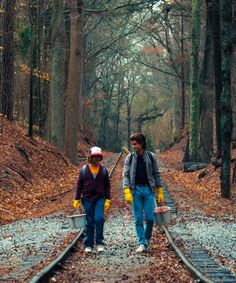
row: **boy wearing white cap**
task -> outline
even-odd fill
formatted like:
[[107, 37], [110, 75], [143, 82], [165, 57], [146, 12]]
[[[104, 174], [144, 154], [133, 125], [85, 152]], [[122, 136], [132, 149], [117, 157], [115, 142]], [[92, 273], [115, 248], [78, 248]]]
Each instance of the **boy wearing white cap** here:
[[[77, 183], [77, 187], [75, 199], [73, 205], [75, 208], [79, 208], [82, 202], [84, 210], [86, 214], [87, 226], [85, 240], [84, 242], [85, 246], [85, 252], [92, 252], [92, 249], [96, 241], [98, 252], [104, 251], [104, 244], [103, 242], [104, 238], [103, 234], [104, 226], [104, 214], [108, 209], [110, 205], [110, 184], [109, 175], [107, 170], [104, 166], [100, 164], [103, 158], [102, 150], [98, 147], [92, 147], [89, 152], [88, 163], [81, 168], [79, 176]], [[96, 236], [94, 235], [96, 230]]]

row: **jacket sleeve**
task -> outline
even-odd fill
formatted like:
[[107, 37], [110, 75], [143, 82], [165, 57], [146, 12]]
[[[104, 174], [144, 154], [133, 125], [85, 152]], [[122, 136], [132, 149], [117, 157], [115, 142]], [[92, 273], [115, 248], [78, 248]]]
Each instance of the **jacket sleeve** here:
[[123, 172], [123, 189], [127, 188], [129, 187], [130, 189], [130, 163], [131, 153], [127, 155], [124, 163]]
[[106, 171], [105, 177], [104, 179], [105, 193], [105, 199], [109, 199], [110, 201], [110, 180], [109, 175], [107, 169]]
[[76, 192], [75, 199], [75, 200], [79, 200], [81, 198], [81, 194], [83, 189], [83, 185], [84, 183], [82, 175], [82, 170], [81, 168], [77, 182]]
[[153, 153], [151, 153], [153, 157], [153, 174], [155, 181], [155, 185], [156, 187], [164, 185], [162, 183], [162, 179], [161, 179], [159, 166], [158, 164], [156, 155]]

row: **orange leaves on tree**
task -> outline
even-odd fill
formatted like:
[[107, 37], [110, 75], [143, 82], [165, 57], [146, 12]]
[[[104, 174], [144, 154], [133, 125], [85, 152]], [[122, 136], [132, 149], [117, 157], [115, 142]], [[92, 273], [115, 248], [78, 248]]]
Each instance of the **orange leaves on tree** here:
[[[38, 77], [36, 78], [40, 78], [47, 81], [50, 81], [50, 77], [48, 73], [47, 72], [43, 72], [41, 71], [37, 68], [33, 69], [33, 76]], [[21, 67], [21, 72], [24, 74], [30, 74], [30, 67], [24, 64], [19, 65], [20, 69]]]

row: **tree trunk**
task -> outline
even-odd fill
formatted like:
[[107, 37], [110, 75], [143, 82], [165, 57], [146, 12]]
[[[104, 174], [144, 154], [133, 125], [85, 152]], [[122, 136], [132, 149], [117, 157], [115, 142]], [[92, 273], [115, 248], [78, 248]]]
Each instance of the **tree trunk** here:
[[99, 144], [104, 148], [106, 148], [107, 144], [107, 137], [108, 138], [108, 140], [111, 140], [111, 137], [108, 137], [107, 136], [108, 120], [111, 110], [111, 101], [114, 85], [114, 79], [109, 87], [108, 81], [107, 83], [106, 81], [105, 84], [103, 91], [105, 94], [103, 108], [101, 121], [100, 128], [100, 135]]
[[212, 27], [212, 0], [206, 0], [206, 5], [207, 9], [206, 16], [206, 31], [204, 53], [203, 64], [201, 73], [200, 78], [201, 91], [202, 95], [201, 104], [201, 121], [200, 140], [200, 144], [199, 155], [202, 162], [208, 163], [210, 162], [213, 150], [213, 116], [214, 94], [214, 78], [212, 74], [214, 73], [213, 52]]
[[63, 1], [58, 0], [54, 0], [54, 13], [53, 17], [54, 25], [52, 35], [52, 46], [53, 50], [52, 63], [52, 76], [50, 93], [50, 97], [51, 127], [50, 141], [62, 151], [64, 147], [64, 110], [65, 83], [65, 25], [63, 11]]
[[114, 148], [115, 152], [118, 152], [120, 147], [120, 136], [119, 132], [120, 118], [121, 99], [120, 87], [119, 86], [118, 90], [116, 106], [116, 110], [115, 127], [115, 146]]
[[199, 64], [198, 59], [200, 39], [200, 16], [201, 0], [192, 0], [192, 45], [190, 59], [190, 94], [191, 98], [190, 115], [190, 138], [189, 147], [190, 157], [190, 161], [198, 161], [199, 159], [198, 153], [199, 147], [199, 139], [200, 117], [200, 100], [199, 77]]
[[101, 116], [100, 127], [99, 134], [98, 143], [103, 149], [105, 145], [106, 143], [106, 139], [105, 132], [106, 134], [105, 124], [107, 119], [106, 106], [106, 101], [104, 101], [103, 104], [102, 114]]
[[69, 63], [68, 86], [66, 100], [65, 125], [65, 143], [64, 148], [66, 156], [71, 159], [71, 161], [76, 165], [77, 155], [78, 133], [82, 128], [82, 94], [83, 54], [83, 33], [82, 14], [81, 9], [82, 3], [77, 4], [77, 0], [68, 0], [68, 6], [70, 10], [71, 29], [70, 32], [70, 56]]
[[144, 121], [140, 118], [139, 117], [137, 124], [137, 130], [138, 132], [142, 132], [143, 122]]
[[[42, 42], [42, 59], [41, 57], [42, 64], [44, 71], [51, 74], [52, 68], [51, 66], [52, 62], [52, 54], [51, 37], [53, 25], [52, 20], [52, 15], [53, 11], [49, 10], [44, 16], [43, 23], [44, 26], [47, 26], [47, 28], [43, 29]], [[42, 113], [40, 126], [43, 130], [43, 135], [49, 142], [50, 138], [51, 132], [50, 126], [51, 128], [51, 113], [50, 108], [51, 110], [50, 101], [50, 91], [51, 81], [43, 80], [42, 79], [41, 86], [42, 110]], [[48, 25], [48, 23], [49, 22], [52, 24]]]
[[[42, 43], [43, 29], [44, 29], [43, 24], [43, 12], [42, 12], [44, 8], [43, 3], [44, 1], [39, 0], [37, 3], [37, 21], [36, 25], [37, 29], [36, 28], [37, 34], [37, 45], [36, 54], [37, 66], [38, 70], [42, 71], [42, 60], [41, 62], [42, 54], [42, 47], [43, 47]], [[42, 79], [39, 75], [36, 80], [37, 86], [37, 117], [38, 115], [37, 123], [39, 131], [39, 136], [43, 136], [44, 131], [43, 116], [43, 109], [42, 90], [41, 91], [42, 83]]]
[[21, 33], [20, 48], [15, 49], [15, 75], [14, 82], [15, 80], [14, 91], [14, 112], [16, 116], [14, 117], [20, 124], [25, 125], [28, 123], [28, 104], [29, 98], [28, 100], [29, 88], [29, 75], [23, 75], [21, 67], [23, 65], [29, 66], [30, 64], [29, 52], [30, 44], [30, 40], [29, 36], [30, 28], [28, 23], [29, 15], [29, 9], [28, 5], [26, 5], [17, 11], [17, 17], [22, 20], [21, 27], [20, 31], [17, 31], [17, 35]]
[[124, 77], [122, 74], [119, 78], [118, 90], [116, 106], [116, 110], [115, 127], [115, 148], [114, 146], [115, 152], [119, 152], [119, 151], [121, 147], [120, 127], [121, 114], [122, 100], [124, 93]]
[[2, 113], [6, 115], [9, 120], [13, 121], [13, 97], [14, 75], [14, 37], [13, 39], [14, 31], [14, 26], [15, 4], [15, 0], [10, 1], [4, 0], [3, 5], [4, 12], [3, 21], [3, 40], [2, 63], [2, 108]]
[[127, 140], [129, 150], [130, 148], [130, 144], [131, 128], [131, 106], [129, 102], [127, 100]]
[[231, 162], [231, 148], [232, 126], [232, 120], [231, 97], [231, 67], [232, 45], [231, 32], [232, 10], [232, 0], [222, 0], [222, 9], [221, 13], [222, 17], [222, 82], [221, 105], [221, 123], [222, 151], [222, 157], [221, 180], [221, 196], [224, 198], [231, 198], [231, 184], [230, 180]]
[[180, 35], [181, 41], [181, 80], [182, 104], [181, 122], [181, 128], [183, 129], [185, 125], [185, 90], [185, 77], [184, 54], [184, 31], [183, 14], [183, 10], [181, 10], [181, 37]]
[[236, 2], [233, 6], [233, 13], [234, 11], [232, 22], [232, 48], [233, 46], [232, 55], [231, 74], [231, 78], [232, 96], [232, 100], [233, 118], [233, 132], [232, 134], [233, 148], [236, 148]]
[[220, 105], [220, 98], [222, 86], [221, 77], [221, 36], [220, 32], [221, 28], [220, 17], [220, 0], [215, 0], [213, 1], [212, 2], [212, 30], [214, 49], [214, 61], [215, 83], [215, 113], [216, 135], [216, 144], [217, 148], [216, 153], [217, 158], [220, 158], [222, 155], [222, 143], [221, 139], [220, 122], [221, 118]]
[[28, 133], [29, 137], [32, 137], [33, 136], [33, 132], [34, 114], [34, 89], [34, 85], [33, 70], [35, 66], [34, 63], [34, 52], [35, 48], [34, 35], [34, 11], [33, 0], [30, 0], [29, 3], [29, 7], [30, 13], [29, 11], [30, 25], [30, 84], [29, 103], [29, 118]]
[[[2, 80], [3, 78], [2, 69], [3, 71], [2, 66], [2, 56], [0, 56], [0, 113], [2, 110]], [[3, 13], [0, 13], [0, 28], [3, 32], [3, 15], [4, 17]], [[3, 34], [0, 33], [0, 46], [3, 46]], [[1, 0], [0, 5], [0, 9], [3, 9], [3, 4]]]

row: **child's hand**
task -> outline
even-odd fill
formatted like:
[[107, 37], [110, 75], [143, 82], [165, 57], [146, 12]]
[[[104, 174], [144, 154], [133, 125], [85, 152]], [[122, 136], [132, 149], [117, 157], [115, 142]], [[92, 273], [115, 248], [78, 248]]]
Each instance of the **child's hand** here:
[[81, 204], [81, 200], [74, 200], [73, 205], [74, 208], [80, 208]]
[[110, 200], [108, 199], [106, 199], [104, 205], [104, 212], [106, 213], [110, 206]]

